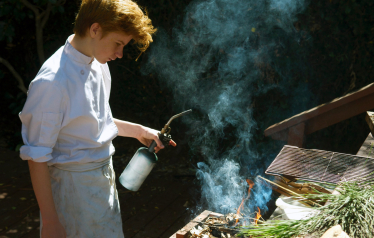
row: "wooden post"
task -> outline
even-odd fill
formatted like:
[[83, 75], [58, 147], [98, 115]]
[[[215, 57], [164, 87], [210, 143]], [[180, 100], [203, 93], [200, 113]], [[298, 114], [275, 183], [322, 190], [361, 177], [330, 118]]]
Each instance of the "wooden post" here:
[[367, 111], [365, 119], [371, 131], [357, 153], [357, 155], [365, 157], [369, 157], [374, 158], [374, 136], [373, 138], [374, 132], [374, 120], [373, 122], [374, 116], [374, 112]]
[[368, 111], [367, 110], [365, 119], [370, 129], [372, 135], [374, 135], [374, 112]]
[[303, 122], [289, 128], [288, 131], [288, 139], [287, 144], [289, 145], [296, 146], [300, 148], [304, 147], [303, 146], [304, 139], [305, 135], [304, 136], [305, 130], [305, 123]]

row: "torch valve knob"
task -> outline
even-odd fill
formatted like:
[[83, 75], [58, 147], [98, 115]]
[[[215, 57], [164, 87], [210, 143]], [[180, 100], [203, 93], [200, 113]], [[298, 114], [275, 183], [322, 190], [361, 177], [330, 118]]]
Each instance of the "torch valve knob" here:
[[165, 134], [160, 134], [159, 137], [165, 147], [167, 147], [171, 145], [172, 146], [176, 146], [176, 145], [174, 141], [172, 141], [172, 138], [170, 134], [169, 134], [163, 133]]

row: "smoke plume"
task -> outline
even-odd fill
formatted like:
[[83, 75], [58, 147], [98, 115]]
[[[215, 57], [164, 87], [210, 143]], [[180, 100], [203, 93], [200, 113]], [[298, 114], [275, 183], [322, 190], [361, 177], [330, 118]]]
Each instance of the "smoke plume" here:
[[[224, 213], [236, 211], [248, 189], [247, 178], [254, 179], [256, 175], [263, 174], [266, 167], [277, 152], [271, 144], [260, 138], [265, 128], [278, 120], [308, 107], [311, 96], [306, 85], [295, 79], [309, 78], [305, 56], [310, 40], [305, 32], [295, 28], [296, 16], [305, 9], [306, 4], [305, 0], [195, 0], [190, 3], [185, 12], [182, 23], [174, 28], [171, 35], [160, 28], [148, 56], [148, 60], [141, 69], [144, 74], [157, 74], [160, 81], [173, 92], [177, 111], [193, 108], [196, 114], [189, 116], [181, 118], [191, 129], [190, 147], [194, 154], [201, 156], [202, 162], [198, 163], [197, 177], [201, 184], [201, 206], [205, 209]], [[254, 180], [256, 186], [252, 189], [250, 199], [245, 203], [247, 211], [252, 212], [258, 207], [266, 210], [266, 204], [270, 198], [271, 189]], [[290, 106], [285, 106], [279, 101], [263, 105], [262, 100], [271, 93], [276, 93], [295, 102]], [[261, 105], [261, 113], [255, 114], [257, 105]]]

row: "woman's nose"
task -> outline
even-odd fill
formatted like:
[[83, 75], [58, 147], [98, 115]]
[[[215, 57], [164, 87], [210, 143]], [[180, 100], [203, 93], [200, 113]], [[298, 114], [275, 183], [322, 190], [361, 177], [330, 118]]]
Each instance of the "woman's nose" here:
[[123, 56], [123, 51], [121, 48], [121, 50], [116, 52], [116, 57], [118, 58], [122, 58]]

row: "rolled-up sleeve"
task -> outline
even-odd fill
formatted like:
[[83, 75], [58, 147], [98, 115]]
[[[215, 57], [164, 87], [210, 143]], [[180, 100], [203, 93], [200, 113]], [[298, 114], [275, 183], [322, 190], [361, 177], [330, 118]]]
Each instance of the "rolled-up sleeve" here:
[[22, 110], [19, 115], [22, 123], [22, 136], [24, 144], [20, 149], [20, 157], [24, 160], [32, 160], [36, 162], [45, 162], [51, 160], [52, 156], [51, 154], [56, 143], [59, 132], [60, 131], [63, 118], [62, 103], [63, 105], [63, 96], [61, 91], [58, 86], [57, 82], [38, 79], [40, 80], [33, 81], [30, 85], [26, 102]]

